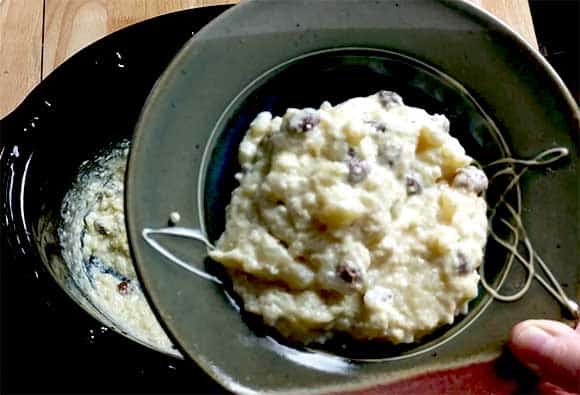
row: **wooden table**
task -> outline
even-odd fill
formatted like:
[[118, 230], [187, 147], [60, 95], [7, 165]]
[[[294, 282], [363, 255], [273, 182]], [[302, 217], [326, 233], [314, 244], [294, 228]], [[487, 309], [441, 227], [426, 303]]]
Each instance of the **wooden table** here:
[[[4, 117], [20, 103], [29, 91], [61, 63], [79, 50], [100, 38], [122, 28], [148, 18], [174, 11], [203, 6], [236, 3], [238, 0], [0, 0], [0, 118]], [[506, 22], [537, 48], [537, 43], [527, 0], [469, 0], [491, 12]]]

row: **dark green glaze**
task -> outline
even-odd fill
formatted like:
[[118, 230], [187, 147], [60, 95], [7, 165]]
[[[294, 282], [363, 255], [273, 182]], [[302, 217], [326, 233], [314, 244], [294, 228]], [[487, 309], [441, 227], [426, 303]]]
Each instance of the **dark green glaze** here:
[[[468, 146], [469, 153], [483, 161], [502, 154], [488, 132], [495, 121], [515, 156], [528, 157], [556, 144], [570, 148], [571, 157], [549, 173], [531, 172], [523, 184], [525, 221], [533, 243], [560, 279], [567, 281], [569, 296], [578, 293], [579, 230], [578, 225], [578, 109], [561, 82], [537, 52], [487, 14], [467, 4], [455, 2], [411, 1], [267, 1], [249, 1], [224, 13], [195, 36], [173, 61], [151, 94], [136, 129], [127, 178], [126, 199], [130, 243], [140, 275], [152, 301], [167, 328], [186, 353], [226, 387], [237, 392], [265, 392], [302, 390], [323, 391], [331, 386], [366, 385], [499, 352], [513, 323], [531, 317], [561, 318], [560, 306], [536, 283], [524, 299], [512, 304], [493, 303], [485, 310], [487, 297], [482, 293], [467, 318], [452, 328], [445, 328], [424, 345], [385, 350], [383, 346], [353, 354], [367, 359], [392, 357], [384, 362], [361, 362], [281, 346], [241, 318], [221, 286], [198, 277], [168, 262], [146, 244], [140, 235], [144, 227], [164, 227], [171, 211], [181, 212], [181, 226], [206, 229], [211, 240], [219, 236], [237, 162], [236, 145], [252, 117], [263, 108], [279, 112], [286, 106], [318, 106], [322, 98], [332, 98], [334, 103], [353, 95], [364, 95], [394, 86], [410, 104], [445, 113], [452, 119], [452, 133]], [[420, 60], [445, 73], [465, 87], [494, 122], [488, 121], [453, 83], [426, 68], [405, 74], [396, 55], [358, 50], [328, 51], [320, 55], [296, 59], [316, 51], [352, 47], [362, 47], [393, 51]], [[164, 239], [164, 244], [195, 264], [203, 266], [206, 253], [201, 243]], [[503, 263], [503, 254], [488, 252], [486, 263], [498, 273]], [[507, 277], [505, 290], [518, 286], [518, 276]], [[442, 341], [436, 348], [436, 354], [417, 351]], [[312, 66], [314, 75], [297, 78]], [[409, 71], [417, 64], [409, 60]]]

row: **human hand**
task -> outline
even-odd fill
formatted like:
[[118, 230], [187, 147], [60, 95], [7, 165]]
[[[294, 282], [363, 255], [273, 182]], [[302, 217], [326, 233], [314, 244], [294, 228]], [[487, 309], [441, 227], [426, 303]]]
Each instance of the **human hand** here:
[[512, 351], [519, 360], [538, 375], [541, 381], [541, 389], [547, 392], [557, 394], [566, 394], [566, 391], [576, 394], [580, 394], [580, 323], [575, 330], [559, 322], [547, 320], [529, 320], [517, 324], [512, 330], [509, 344]]

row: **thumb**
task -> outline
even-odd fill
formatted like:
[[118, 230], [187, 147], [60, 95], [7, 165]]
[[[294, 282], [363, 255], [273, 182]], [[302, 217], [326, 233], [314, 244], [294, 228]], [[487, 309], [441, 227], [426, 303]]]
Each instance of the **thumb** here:
[[518, 324], [512, 329], [510, 340], [510, 347], [515, 356], [538, 375], [543, 380], [559, 386], [568, 391], [580, 394], [580, 331], [571, 328], [559, 322], [546, 320], [529, 320]]

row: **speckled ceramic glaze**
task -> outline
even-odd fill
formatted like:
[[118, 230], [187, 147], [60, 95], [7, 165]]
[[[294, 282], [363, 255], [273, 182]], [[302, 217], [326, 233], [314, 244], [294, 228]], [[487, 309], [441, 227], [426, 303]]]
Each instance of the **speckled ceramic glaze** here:
[[[172, 211], [181, 213], [180, 226], [200, 230], [213, 242], [223, 232], [225, 208], [235, 185], [233, 175], [238, 169], [236, 149], [250, 121], [262, 109], [280, 114], [286, 107], [317, 107], [324, 98], [336, 103], [353, 96], [364, 96], [381, 89], [397, 90], [410, 105], [445, 114], [451, 119], [451, 132], [482, 164], [508, 154], [526, 158], [555, 145], [568, 147], [571, 156], [548, 172], [530, 172], [522, 184], [525, 225], [536, 248], [574, 298], [578, 290], [578, 134], [578, 109], [558, 77], [538, 54], [501, 23], [479, 9], [464, 3], [440, 1], [268, 1], [248, 1], [225, 12], [194, 37], [181, 51], [158, 82], [146, 104], [135, 132], [127, 179], [126, 200], [130, 243], [142, 280], [160, 316], [182, 350], [226, 388], [241, 393], [364, 391], [398, 391], [412, 381], [418, 391], [483, 389], [503, 393], [516, 390], [517, 382], [498, 379], [492, 359], [498, 356], [512, 325], [525, 318], [564, 318], [557, 302], [536, 283], [521, 301], [509, 304], [494, 302], [482, 288], [468, 315], [417, 344], [395, 347], [376, 343], [366, 344], [338, 341], [306, 349], [284, 342], [238, 309], [216, 264], [208, 260], [205, 245], [190, 239], [158, 238], [159, 243], [186, 262], [223, 280], [224, 285], [212, 282], [170, 262], [150, 246], [142, 237], [143, 228], [164, 228]], [[491, 247], [486, 250], [486, 279], [508, 292], [521, 286], [523, 273], [503, 271], [506, 258], [502, 250]], [[457, 377], [472, 376], [458, 387], [444, 387], [447, 375]], [[500, 132], [506, 141], [493, 137]]]

